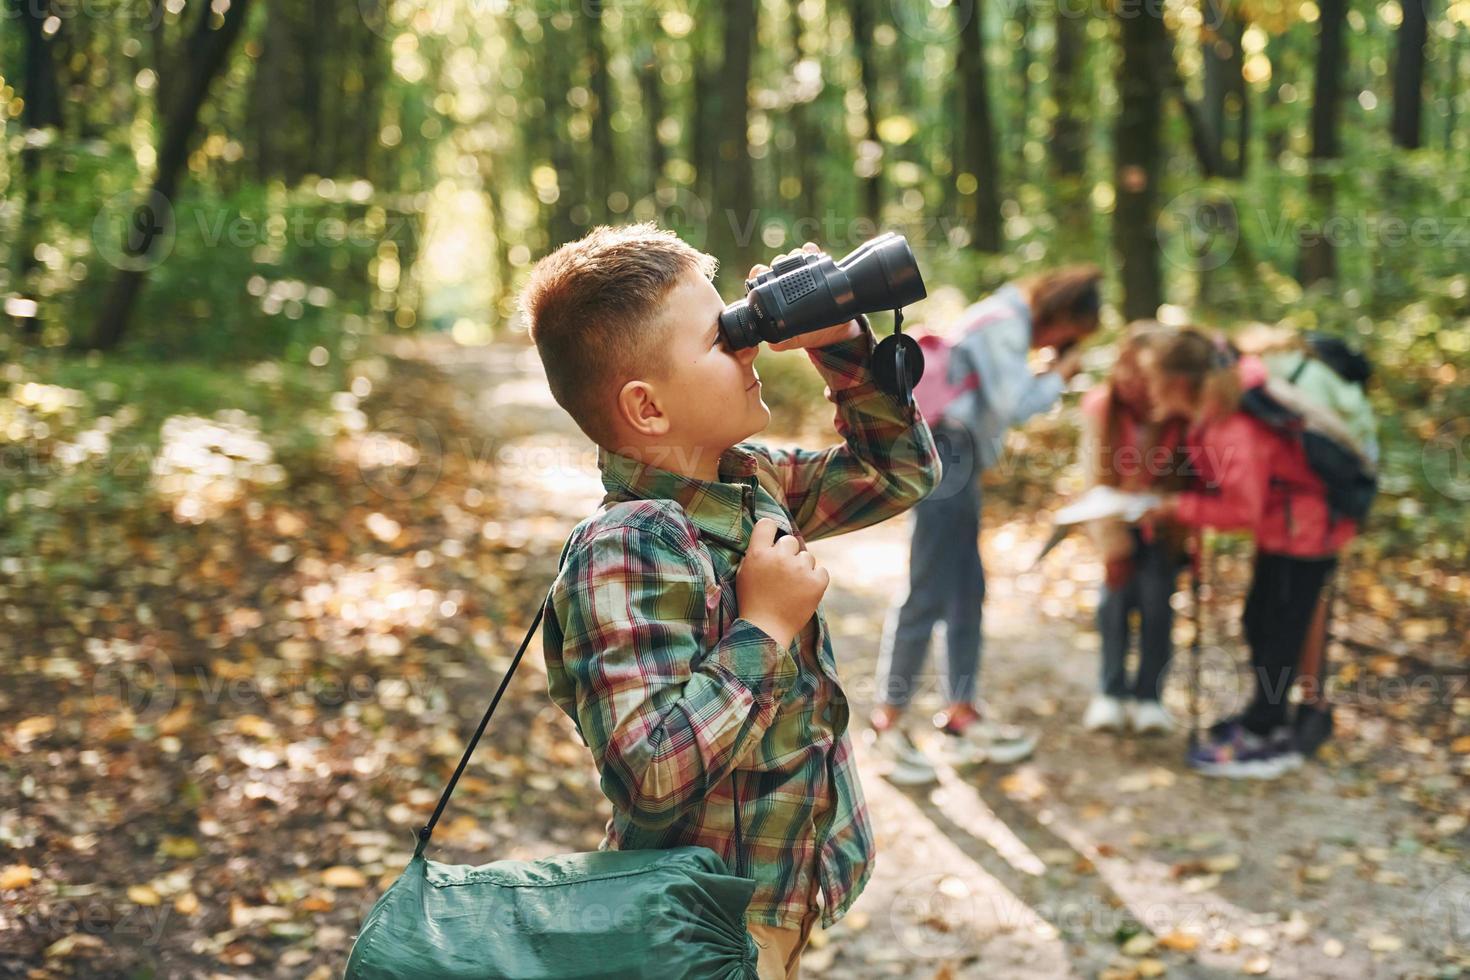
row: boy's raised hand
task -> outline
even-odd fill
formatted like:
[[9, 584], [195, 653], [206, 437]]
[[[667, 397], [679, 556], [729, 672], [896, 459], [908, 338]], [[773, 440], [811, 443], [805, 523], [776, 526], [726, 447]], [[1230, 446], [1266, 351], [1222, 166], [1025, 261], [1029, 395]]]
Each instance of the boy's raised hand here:
[[757, 626], [786, 648], [815, 613], [830, 580], [828, 571], [816, 565], [814, 557], [794, 535], [786, 535], [776, 541], [777, 523], [769, 518], [761, 518], [754, 526], [749, 544], [736, 576], [736, 594], [741, 617]]
[[[783, 341], [768, 345], [770, 350], [779, 351], [801, 348], [814, 348], [856, 337], [861, 333], [861, 327], [855, 319], [845, 323], [801, 334]], [[777, 260], [802, 253], [816, 253], [821, 251], [820, 246], [808, 241], [800, 249], [796, 249], [777, 257]], [[747, 278], [753, 278], [770, 270], [770, 265], [758, 264], [751, 268]]]

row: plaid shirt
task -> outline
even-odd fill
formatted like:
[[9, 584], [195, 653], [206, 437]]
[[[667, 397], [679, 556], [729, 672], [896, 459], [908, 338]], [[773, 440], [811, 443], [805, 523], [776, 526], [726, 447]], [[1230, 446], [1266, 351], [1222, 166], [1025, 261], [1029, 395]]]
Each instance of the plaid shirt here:
[[[833, 925], [859, 896], [871, 872], [875, 844], [848, 734], [849, 707], [839, 679], [827, 625], [820, 607], [787, 649], [738, 613], [734, 578], [756, 519], [768, 517], [803, 541], [874, 525], [911, 507], [939, 483], [940, 465], [931, 433], [917, 407], [905, 409], [873, 384], [868, 368], [874, 335], [865, 322], [861, 336], [807, 351], [837, 408], [836, 429], [845, 442], [820, 452], [771, 449], [743, 442], [720, 455], [718, 482], [693, 479], [601, 449], [598, 454], [606, 495], [598, 512], [575, 527], [563, 552], [563, 565], [546, 602], [544, 644], [550, 696], [571, 717], [590, 749], [613, 811], [601, 849], [648, 849], [690, 844], [707, 846], [757, 881], [747, 921], [796, 928], [823, 895], [823, 923]], [[733, 802], [738, 795], [743, 835], [737, 858]]]

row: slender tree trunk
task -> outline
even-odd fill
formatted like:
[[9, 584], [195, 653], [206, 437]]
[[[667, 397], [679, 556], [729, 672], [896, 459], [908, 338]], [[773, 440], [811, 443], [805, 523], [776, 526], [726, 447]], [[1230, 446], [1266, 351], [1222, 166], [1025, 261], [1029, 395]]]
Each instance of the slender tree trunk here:
[[1444, 149], [1447, 154], [1454, 150], [1454, 140], [1458, 113], [1457, 102], [1459, 95], [1459, 82], [1464, 58], [1465, 34], [1461, 32], [1452, 46], [1450, 56], [1447, 60], [1448, 79], [1447, 96], [1447, 110], [1445, 116]]
[[708, 36], [723, 38], [721, 7], [711, 6], [706, 17], [697, 24], [690, 38], [694, 62], [694, 83], [690, 127], [689, 160], [696, 168], [695, 193], [710, 211], [714, 209], [715, 183], [720, 135], [717, 128], [721, 115], [719, 101], [722, 94], [717, 83], [721, 66], [720, 59], [711, 55], [706, 44], [700, 43]]
[[1019, 87], [1011, 129], [1012, 158], [1023, 173], [1027, 170], [1024, 154], [1032, 108], [1030, 69], [1032, 59], [1030, 46], [1031, 24], [1031, 7], [1028, 2], [1017, 3], [1015, 10], [1015, 21], [1019, 29], [1019, 36], [1016, 42], [1013, 70]]
[[1397, 32], [1396, 55], [1393, 70], [1393, 104], [1391, 124], [1393, 139], [1396, 145], [1408, 149], [1418, 149], [1421, 145], [1423, 91], [1428, 18], [1426, 8], [1428, 0], [1406, 0], [1401, 4], [1402, 20]]
[[971, 174], [977, 183], [970, 200], [968, 214], [972, 248], [991, 253], [1000, 252], [1002, 241], [999, 183], [1000, 179], [995, 132], [988, 87], [988, 74], [984, 60], [983, 4], [976, 0], [973, 16], [962, 32], [956, 67], [956, 79], [961, 91], [962, 117], [964, 121], [964, 171]]
[[[223, 72], [251, 8], [251, 0], [231, 0], [218, 27], [211, 26], [214, 15], [210, 7], [203, 7], [180, 69], [176, 96], [171, 99], [163, 123], [162, 136], [157, 155], [157, 169], [150, 196], [172, 204], [198, 127], [199, 115], [214, 80]], [[103, 301], [92, 337], [92, 346], [103, 350], [115, 348], [125, 333], [135, 303], [147, 278], [146, 261], [142, 267], [120, 269]], [[165, 230], [149, 212], [141, 240], [132, 243], [129, 253], [146, 260], [158, 235]]]
[[608, 201], [612, 188], [612, 182], [617, 173], [611, 121], [612, 100], [607, 52], [602, 20], [602, 2], [585, 5], [582, 21], [586, 34], [586, 60], [591, 98], [591, 169], [589, 185], [589, 207], [593, 224], [605, 222], [609, 216]]
[[545, 104], [545, 155], [557, 177], [558, 197], [548, 207], [546, 218], [549, 251], [576, 238], [576, 228], [570, 216], [574, 201], [575, 174], [570, 154], [571, 140], [566, 126], [567, 112], [566, 92], [572, 87], [566, 54], [567, 42], [566, 33], [555, 27], [551, 18], [542, 18], [541, 23], [541, 49], [536, 56], [542, 67], [542, 91]]
[[1087, 87], [1082, 83], [1081, 74], [1086, 49], [1085, 22], [1059, 3], [1054, 20], [1055, 34], [1051, 80], [1056, 111], [1051, 128], [1051, 160], [1053, 175], [1064, 180], [1079, 180], [1085, 175], [1086, 147]]
[[720, 114], [718, 118], [718, 197], [712, 209], [712, 236], [720, 250], [717, 254], [722, 261], [733, 261], [740, 276], [757, 260], [759, 244], [759, 213], [755, 199], [753, 162], [749, 154], [748, 133], [749, 90], [757, 26], [758, 7], [755, 0], [732, 0], [725, 5], [724, 45], [725, 58], [721, 76]]
[[[1323, 223], [1330, 218], [1334, 206], [1335, 186], [1332, 176], [1323, 165], [1340, 157], [1339, 126], [1341, 103], [1341, 80], [1347, 66], [1344, 31], [1347, 11], [1347, 0], [1321, 0], [1318, 24], [1318, 52], [1311, 119], [1312, 144], [1309, 156], [1311, 167], [1309, 189], [1318, 217]], [[1333, 241], [1323, 234], [1319, 223], [1318, 230], [1303, 242], [1299, 257], [1299, 279], [1305, 284], [1336, 279], [1336, 259]]]
[[1264, 137], [1266, 162], [1273, 168], [1286, 148], [1287, 127], [1283, 126], [1278, 117], [1281, 104], [1279, 95], [1280, 89], [1287, 79], [1287, 46], [1283, 35], [1277, 34], [1269, 38], [1265, 52], [1271, 67], [1271, 77], [1262, 101], [1262, 128]]
[[1124, 294], [1123, 313], [1128, 320], [1154, 317], [1164, 297], [1157, 230], [1158, 206], [1158, 182], [1162, 175], [1163, 158], [1161, 136], [1162, 95], [1156, 72], [1166, 58], [1173, 62], [1163, 21], [1154, 13], [1135, 9], [1117, 14], [1122, 54], [1116, 77], [1120, 103], [1115, 127], [1114, 151], [1116, 166], [1113, 224], [1114, 243], [1119, 257]]
[[[809, 124], [808, 102], [799, 100], [792, 103], [789, 116], [795, 143], [793, 150], [794, 167], [793, 175], [800, 183], [799, 200], [803, 217], [818, 218], [817, 183], [813, 163], [823, 157], [821, 133]], [[793, 55], [793, 69], [804, 62], [806, 58], [803, 41], [804, 35], [804, 24], [798, 13], [796, 0], [788, 0], [788, 17]]]
[[875, 58], [873, 33], [876, 26], [871, 4], [874, 0], [848, 0], [854, 46], [858, 57], [861, 83], [864, 95], [866, 140], [877, 149], [877, 157], [864, 165], [871, 167], [871, 172], [861, 178], [863, 209], [866, 216], [875, 222], [881, 221], [882, 199], [882, 174], [884, 159], [881, 139], [878, 132], [878, 70]]
[[[39, 131], [47, 129], [59, 130], [63, 124], [62, 106], [53, 51], [53, 39], [45, 34], [43, 26], [49, 11], [47, 6], [34, 0], [11, 0], [11, 5], [20, 22], [24, 36], [25, 57], [20, 90], [25, 103], [22, 122], [26, 131], [20, 154], [22, 182], [18, 236], [13, 249], [18, 261], [16, 282], [21, 293], [30, 293], [32, 279], [39, 264], [34, 254], [36, 243], [42, 233], [40, 184], [43, 171], [43, 149]], [[40, 334], [42, 323], [39, 315], [17, 317], [22, 336], [33, 339]]]
[[1204, 67], [1204, 97], [1202, 110], [1212, 142], [1210, 156], [1222, 162], [1224, 176], [1240, 177], [1244, 172], [1248, 117], [1243, 70], [1243, 22], [1225, 7], [1223, 0], [1203, 0], [1202, 62]]
[[667, 152], [659, 133], [660, 125], [666, 114], [660, 70], [653, 46], [649, 45], [643, 49], [638, 71], [638, 76], [643, 103], [646, 151], [648, 155], [648, 171], [647, 190], [651, 193], [657, 189], [662, 179], [667, 159]]

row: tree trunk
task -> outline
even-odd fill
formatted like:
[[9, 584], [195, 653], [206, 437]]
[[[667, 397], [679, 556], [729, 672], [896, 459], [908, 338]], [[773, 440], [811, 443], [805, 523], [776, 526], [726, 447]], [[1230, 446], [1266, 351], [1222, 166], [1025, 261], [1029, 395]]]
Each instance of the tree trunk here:
[[1423, 89], [1425, 65], [1425, 46], [1427, 38], [1427, 0], [1405, 0], [1401, 5], [1402, 21], [1397, 32], [1396, 55], [1393, 70], [1393, 104], [1391, 124], [1393, 139], [1396, 145], [1408, 149], [1416, 149], [1421, 146]]
[[865, 215], [875, 222], [880, 221], [882, 206], [882, 174], [884, 159], [878, 128], [877, 100], [878, 96], [878, 72], [875, 59], [873, 34], [876, 27], [870, 0], [849, 0], [849, 11], [854, 45], [859, 63], [861, 85], [864, 95], [866, 140], [877, 149], [876, 158], [866, 158], [859, 152], [859, 166], [871, 168], [866, 175], [860, 174], [862, 207]]
[[1019, 36], [1015, 44], [1015, 57], [1013, 61], [1013, 73], [1018, 82], [1019, 89], [1011, 125], [1011, 156], [1021, 173], [1015, 178], [1017, 183], [1023, 182], [1027, 168], [1024, 155], [1031, 115], [1031, 87], [1030, 70], [1031, 62], [1030, 37], [1031, 7], [1029, 3], [1019, 3], [1015, 9], [1015, 22], [1019, 29]]
[[1263, 130], [1265, 145], [1265, 158], [1268, 165], [1275, 168], [1286, 146], [1287, 127], [1282, 125], [1278, 117], [1281, 104], [1279, 94], [1281, 86], [1287, 81], [1286, 61], [1286, 44], [1283, 34], [1274, 34], [1268, 39], [1265, 53], [1271, 67], [1271, 76], [1262, 101], [1263, 109]]
[[725, 5], [724, 42], [725, 62], [720, 73], [721, 89], [716, 139], [718, 176], [717, 199], [713, 201], [711, 237], [719, 250], [716, 254], [723, 263], [731, 262], [739, 277], [756, 261], [759, 247], [759, 213], [755, 199], [753, 162], [749, 154], [748, 127], [749, 90], [757, 25], [758, 9], [755, 0], [733, 0]]
[[[210, 26], [214, 15], [210, 6], [203, 7], [180, 68], [176, 96], [171, 99], [163, 121], [162, 138], [158, 149], [156, 173], [149, 196], [172, 204], [198, 127], [200, 113], [214, 79], [224, 71], [230, 54], [248, 16], [251, 0], [231, 0], [219, 27]], [[125, 333], [136, 300], [146, 280], [147, 261], [141, 267], [121, 269], [104, 299], [93, 333], [92, 346], [105, 350], [115, 348]], [[155, 224], [156, 219], [149, 213], [143, 236], [127, 250], [135, 257], [146, 260], [159, 233], [166, 229]]]
[[1113, 236], [1121, 267], [1124, 317], [1129, 320], [1154, 317], [1163, 298], [1157, 225], [1158, 211], [1158, 184], [1163, 168], [1161, 134], [1162, 95], [1156, 73], [1165, 58], [1174, 60], [1161, 17], [1135, 9], [1117, 13], [1121, 52], [1116, 78], [1120, 102], [1115, 128], [1114, 151], [1116, 164]]
[[602, 3], [590, 3], [585, 6], [582, 21], [585, 26], [588, 84], [591, 97], [591, 169], [589, 187], [589, 207], [592, 224], [605, 223], [609, 215], [608, 201], [612, 188], [612, 181], [617, 174], [611, 123], [612, 101], [607, 52], [602, 20]]
[[[1341, 79], [1346, 67], [1346, 54], [1344, 32], [1348, 0], [1321, 0], [1318, 27], [1318, 52], [1311, 119], [1312, 144], [1309, 156], [1310, 162], [1309, 191], [1314, 203], [1317, 217], [1324, 223], [1332, 215], [1335, 194], [1332, 175], [1325, 172], [1323, 164], [1340, 157], [1339, 126], [1341, 102]], [[1320, 223], [1316, 231], [1303, 241], [1299, 257], [1298, 279], [1304, 284], [1336, 279], [1336, 260], [1333, 242], [1323, 234]]]
[[647, 190], [650, 194], [657, 190], [662, 180], [667, 159], [667, 151], [660, 137], [659, 128], [666, 113], [659, 63], [652, 44], [643, 49], [638, 75], [642, 97], [645, 128], [645, 138], [649, 175], [647, 182]]
[[[28, 133], [21, 148], [22, 187], [18, 238], [13, 244], [18, 263], [16, 281], [19, 293], [29, 294], [32, 277], [39, 264], [35, 257], [35, 244], [41, 233], [41, 206], [39, 186], [43, 169], [43, 148], [30, 133], [49, 128], [60, 129], [63, 123], [62, 108], [51, 38], [44, 33], [43, 25], [49, 11], [46, 5], [30, 0], [11, 0], [11, 5], [20, 20], [25, 40], [25, 62], [22, 74], [20, 92], [24, 102], [23, 124]], [[39, 335], [42, 325], [39, 316], [17, 317], [21, 333], [29, 339]]]
[[1226, 10], [1222, 0], [1203, 0], [1204, 27], [1202, 32], [1201, 51], [1204, 74], [1203, 114], [1212, 142], [1210, 156], [1223, 164], [1222, 172], [1225, 176], [1240, 177], [1244, 172], [1248, 113], [1243, 72], [1243, 22], [1233, 13]]
[[695, 194], [712, 213], [715, 203], [715, 175], [717, 167], [719, 135], [718, 131], [720, 89], [717, 83], [721, 66], [720, 59], [711, 55], [704, 40], [711, 35], [718, 39], [723, 38], [721, 7], [711, 5], [706, 16], [698, 22], [690, 38], [694, 67], [693, 98], [691, 112], [688, 158], [695, 168]]
[[995, 133], [988, 89], [988, 75], [984, 59], [983, 4], [976, 0], [972, 18], [962, 31], [956, 67], [956, 80], [961, 92], [961, 114], [964, 122], [963, 171], [972, 175], [976, 182], [975, 192], [969, 197], [968, 220], [972, 247], [983, 252], [1000, 252], [1002, 240], [999, 182], [1000, 178]]
[[[810, 125], [807, 101], [794, 101], [790, 108], [789, 119], [794, 139], [793, 156], [793, 175], [800, 183], [799, 201], [803, 217], [818, 218], [817, 183], [813, 163], [824, 157], [821, 131]], [[804, 24], [798, 13], [796, 0], [788, 0], [788, 17], [793, 55], [793, 69], [805, 61], [805, 53], [803, 42]]]
[[1087, 88], [1080, 77], [1086, 50], [1085, 22], [1059, 6], [1054, 19], [1055, 38], [1053, 55], [1052, 82], [1056, 112], [1051, 129], [1051, 159], [1053, 172], [1056, 177], [1069, 180], [1079, 180], [1085, 175], [1087, 133]]

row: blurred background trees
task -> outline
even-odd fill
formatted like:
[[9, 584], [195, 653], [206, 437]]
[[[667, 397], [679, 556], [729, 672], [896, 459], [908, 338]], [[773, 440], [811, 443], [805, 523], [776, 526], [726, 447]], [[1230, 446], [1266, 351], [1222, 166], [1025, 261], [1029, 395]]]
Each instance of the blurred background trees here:
[[747, 264], [811, 238], [842, 254], [885, 227], [906, 233], [919, 250], [931, 284], [972, 297], [1047, 263], [1087, 259], [1106, 267], [1111, 305], [1125, 317], [1164, 315], [1226, 326], [1256, 319], [1335, 331], [1365, 345], [1384, 368], [1385, 396], [1420, 413], [1397, 418], [1403, 492], [1425, 484], [1416, 455], [1445, 422], [1470, 417], [1463, 381], [1470, 299], [1466, 76], [1470, 71], [1470, 0], [535, 0], [97, 0], [5, 0], [1, 42], [0, 287], [11, 353], [97, 349], [135, 360], [170, 358], [218, 366], [269, 358], [301, 366], [316, 349], [349, 358], [379, 337], [432, 328], [471, 344], [516, 335], [515, 291], [533, 260], [597, 223], [657, 219], [722, 259], [721, 292], [734, 299]]

